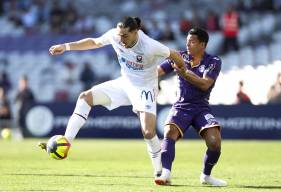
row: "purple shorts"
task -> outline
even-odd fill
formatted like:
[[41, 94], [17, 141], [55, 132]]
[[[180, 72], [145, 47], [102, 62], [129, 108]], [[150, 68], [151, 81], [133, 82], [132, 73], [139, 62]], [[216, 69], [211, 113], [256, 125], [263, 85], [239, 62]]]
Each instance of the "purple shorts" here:
[[220, 126], [218, 122], [213, 115], [212, 116], [211, 109], [208, 107], [204, 107], [192, 108], [186, 109], [176, 108], [173, 106], [170, 111], [165, 123], [167, 125], [172, 124], [176, 126], [180, 132], [182, 138], [186, 130], [192, 125], [197, 132], [201, 135], [201, 132], [205, 129], [213, 127], [218, 127], [220, 130]]

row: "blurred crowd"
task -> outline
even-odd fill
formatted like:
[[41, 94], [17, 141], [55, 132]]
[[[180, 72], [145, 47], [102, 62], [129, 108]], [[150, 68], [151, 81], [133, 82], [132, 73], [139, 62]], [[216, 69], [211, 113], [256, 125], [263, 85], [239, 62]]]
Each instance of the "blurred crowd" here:
[[[225, 0], [204, 0], [192, 1], [176, 0], [172, 1], [164, 0], [145, 0], [119, 1], [109, 0], [101, 2], [96, 0], [79, 0], [75, 1], [67, 0], [60, 1], [54, 0], [4, 0], [0, 2], [0, 20], [6, 20], [18, 29], [22, 36], [33, 36], [37, 34], [50, 34], [65, 35], [70, 34], [99, 35], [115, 25], [116, 22], [122, 15], [127, 14], [139, 16], [143, 19], [142, 30], [151, 37], [157, 40], [167, 42], [172, 42], [172, 48], [185, 49], [185, 37], [189, 29], [193, 27], [200, 27], [204, 28], [211, 34], [220, 33], [224, 39], [222, 45], [215, 50], [211, 45], [212, 42], [209, 43], [211, 53], [223, 55], [232, 51], [237, 51], [241, 48], [238, 38], [241, 27], [248, 24], [250, 16], [258, 14], [273, 13], [280, 14], [281, 4], [279, 0], [235, 0], [230, 2]], [[94, 83], [112, 78], [112, 76], [99, 76], [93, 69], [93, 64], [88, 61], [83, 62], [84, 68], [80, 71], [77, 79], [74, 79], [75, 73], [75, 62], [68, 60], [63, 61], [64, 78], [65, 84], [70, 86], [78, 80], [82, 85], [83, 89], [89, 88]], [[14, 83], [8, 81], [8, 73], [0, 68], [2, 74], [1, 79], [1, 86], [7, 93], [11, 88]], [[63, 88], [57, 91], [56, 99], [64, 100], [71, 99]], [[54, 69], [50, 67], [44, 68], [44, 74], [50, 74]], [[10, 64], [5, 57], [0, 62], [4, 67]], [[5, 37], [9, 37], [12, 32], [5, 34], [1, 34]], [[273, 30], [281, 27], [280, 21]], [[254, 41], [256, 42], [262, 40], [262, 37]], [[240, 82], [240, 87], [243, 88], [243, 82]], [[108, 56], [114, 59], [113, 55]]]
[[139, 16], [144, 20], [143, 25], [143, 29], [148, 35], [157, 40], [166, 41], [172, 41], [176, 40], [178, 35], [186, 35], [187, 31], [192, 27], [198, 26], [206, 29], [210, 32], [216, 32], [221, 31], [225, 39], [224, 43], [218, 53], [224, 53], [233, 49], [237, 51], [239, 47], [237, 39], [239, 28], [249, 22], [249, 15], [255, 13], [264, 13], [269, 12], [276, 13], [281, 10], [281, 4], [279, 0], [233, 0], [235, 1], [207, 0], [190, 1], [178, 0], [171, 1], [165, 0], [147, 0], [117, 1], [109, 0], [101, 2], [96, 0], [91, 1], [89, 0], [84, 1], [80, 0], [75, 1], [65, 0], [61, 1], [53, 0], [2, 0], [0, 3], [0, 14], [15, 26], [20, 32], [26, 35], [43, 34], [51, 33], [52, 34], [99, 34], [112, 27], [121, 16], [125, 14], [129, 14]]

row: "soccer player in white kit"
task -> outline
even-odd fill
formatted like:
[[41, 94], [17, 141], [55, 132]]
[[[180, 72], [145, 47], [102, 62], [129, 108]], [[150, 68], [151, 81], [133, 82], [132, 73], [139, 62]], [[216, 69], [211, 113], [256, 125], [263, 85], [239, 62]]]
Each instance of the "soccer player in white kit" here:
[[79, 130], [84, 124], [92, 107], [97, 105], [101, 105], [111, 110], [120, 106], [132, 105], [134, 111], [138, 116], [140, 120], [142, 132], [146, 143], [148, 152], [151, 158], [155, 176], [160, 175], [162, 170], [161, 159], [161, 151], [160, 142], [156, 134], [156, 100], [158, 89], [158, 83], [157, 64], [167, 58], [169, 58], [179, 65], [184, 66], [184, 62], [182, 58], [177, 52], [150, 38], [140, 30], [141, 22], [140, 18], [124, 17], [117, 25], [117, 27], [110, 30], [98, 38], [87, 38], [79, 41], [56, 45], [52, 46], [49, 50], [52, 55], [62, 54], [66, 51], [96, 49], [111, 44], [116, 52], [121, 69], [121, 76], [117, 79], [105, 82], [95, 86], [88, 90], [81, 93], [78, 99], [73, 113], [69, 120], [65, 133], [65, 137], [72, 143]]

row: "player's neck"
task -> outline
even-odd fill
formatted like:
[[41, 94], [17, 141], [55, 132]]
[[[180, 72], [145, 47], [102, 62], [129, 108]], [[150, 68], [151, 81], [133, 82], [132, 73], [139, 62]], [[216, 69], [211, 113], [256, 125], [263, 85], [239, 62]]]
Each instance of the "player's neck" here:
[[192, 55], [193, 59], [196, 60], [201, 60], [204, 56], [205, 53], [204, 52], [200, 52], [194, 55]]
[[137, 43], [139, 38], [138, 33], [136, 37], [136, 38], [128, 48], [130, 48], [134, 47]]
[[197, 65], [203, 58], [205, 53], [203, 52], [201, 52], [195, 55], [192, 55], [193, 59], [192, 59], [195, 65]]

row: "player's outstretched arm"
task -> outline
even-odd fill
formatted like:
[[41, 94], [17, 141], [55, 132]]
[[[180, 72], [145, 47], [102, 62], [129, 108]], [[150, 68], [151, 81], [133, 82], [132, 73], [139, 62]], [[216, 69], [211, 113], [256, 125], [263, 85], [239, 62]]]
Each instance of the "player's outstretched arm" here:
[[[186, 68], [183, 59], [181, 58], [183, 57], [179, 56], [181, 59], [179, 59], [177, 55], [179, 55], [177, 52], [173, 51], [171, 51], [171, 53], [170, 58], [174, 60], [173, 67], [179, 75], [187, 81], [194, 85], [200, 89], [204, 91], [208, 90], [212, 85], [214, 82], [214, 80], [205, 75], [201, 78], [191, 71], [187, 69]], [[183, 63], [182, 64], [181, 60], [183, 61]], [[175, 60], [177, 59], [179, 60], [177, 61]], [[174, 58], [174, 59], [172, 58], [173, 56]]]
[[189, 82], [200, 89], [204, 91], [208, 90], [211, 87], [214, 82], [214, 80], [213, 79], [208, 77], [209, 76], [204, 75], [203, 78], [200, 77], [191, 71], [183, 68], [178, 67], [175, 63], [174, 65], [174, 69], [175, 67], [176, 71], [178, 74], [179, 75], [187, 81]]
[[86, 38], [75, 42], [71, 42], [62, 44], [54, 45], [50, 47], [49, 51], [51, 55], [57, 55], [62, 54], [66, 51], [75, 50], [85, 50], [94, 49], [102, 47], [102, 44], [98, 42], [97, 42], [95, 38]]
[[170, 60], [174, 61], [173, 65], [172, 65], [176, 70], [179, 69], [182, 71], [185, 71], [186, 69], [184, 61], [180, 54], [176, 51], [174, 50], [170, 50], [170, 54], [169, 59], [172, 59]]
[[207, 91], [213, 84], [214, 83], [214, 79], [211, 78], [205, 75], [202, 78], [197, 75], [191, 71], [190, 70], [186, 70], [181, 76], [187, 81], [194, 85], [203, 91]]

